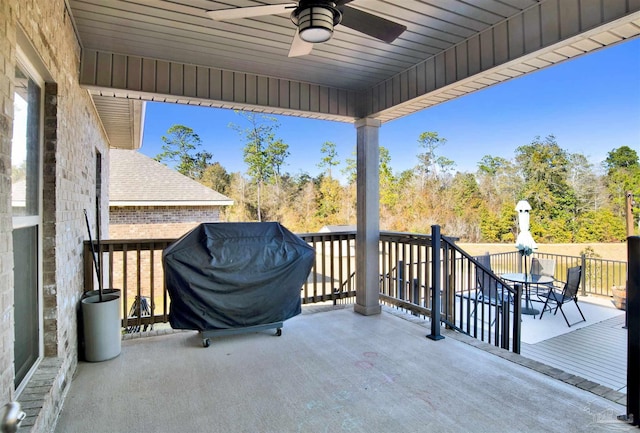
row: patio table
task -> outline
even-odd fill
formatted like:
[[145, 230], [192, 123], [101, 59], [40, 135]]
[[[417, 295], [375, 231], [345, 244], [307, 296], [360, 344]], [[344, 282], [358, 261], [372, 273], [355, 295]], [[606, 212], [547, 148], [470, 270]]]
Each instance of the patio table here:
[[521, 311], [522, 314], [532, 315], [536, 315], [541, 312], [537, 309], [533, 308], [532, 302], [530, 298], [530, 285], [534, 284], [536, 285], [540, 284], [541, 285], [548, 284], [553, 282], [553, 278], [549, 276], [527, 273], [529, 274], [521, 273], [505, 273], [500, 276], [505, 280], [517, 283], [523, 283], [525, 290], [525, 304]]

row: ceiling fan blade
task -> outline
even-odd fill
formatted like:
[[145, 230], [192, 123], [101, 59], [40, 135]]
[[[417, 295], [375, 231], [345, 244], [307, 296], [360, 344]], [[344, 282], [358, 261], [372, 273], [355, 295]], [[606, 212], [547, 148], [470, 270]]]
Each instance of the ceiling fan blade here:
[[209, 11], [206, 12], [209, 17], [217, 21], [238, 19], [279, 14], [289, 12], [289, 10], [296, 7], [296, 3], [286, 3], [284, 4], [270, 5], [224, 9]]
[[297, 57], [307, 55], [311, 53], [313, 47], [313, 43], [307, 42], [301, 39], [297, 30], [292, 42], [288, 56], [289, 57]]
[[406, 30], [406, 26], [394, 22], [378, 16], [345, 5], [342, 9], [343, 14], [341, 24], [352, 29], [373, 37], [388, 43], [392, 42], [401, 34]]

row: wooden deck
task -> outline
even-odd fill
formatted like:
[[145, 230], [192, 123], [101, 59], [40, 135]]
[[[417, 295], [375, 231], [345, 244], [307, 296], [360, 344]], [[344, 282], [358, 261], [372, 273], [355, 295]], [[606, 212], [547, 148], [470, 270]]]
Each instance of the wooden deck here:
[[521, 355], [528, 358], [562, 370], [626, 394], [627, 364], [627, 330], [623, 328], [625, 319], [622, 315], [546, 340], [535, 344], [522, 343]]
[[[598, 321], [591, 315], [587, 315], [588, 322], [565, 333], [544, 339], [535, 343], [521, 343], [521, 354], [515, 354], [457, 332], [443, 329], [443, 334], [537, 371], [594, 393], [622, 405], [627, 403], [627, 331], [624, 327], [625, 317], [623, 313]], [[385, 308], [385, 311], [395, 314], [426, 327], [430, 327], [430, 321], [418, 318], [391, 308]], [[558, 326], [567, 326], [559, 313], [556, 319]], [[585, 302], [581, 307], [586, 310]], [[551, 317], [545, 316], [547, 322]], [[606, 301], [599, 305], [607, 305]], [[537, 325], [538, 319], [534, 319]]]

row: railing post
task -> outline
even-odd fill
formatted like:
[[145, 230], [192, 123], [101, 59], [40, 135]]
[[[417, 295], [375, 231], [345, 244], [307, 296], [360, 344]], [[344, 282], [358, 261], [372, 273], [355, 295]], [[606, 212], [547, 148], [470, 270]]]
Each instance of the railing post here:
[[516, 298], [514, 301], [514, 307], [513, 330], [513, 352], [519, 354], [521, 350], [521, 316], [522, 286], [519, 284], [515, 284], [514, 288], [516, 292]]
[[432, 240], [432, 273], [431, 278], [432, 292], [431, 321], [431, 334], [426, 337], [433, 340], [440, 340], [445, 338], [440, 335], [440, 323], [441, 301], [441, 289], [440, 285], [441, 277], [441, 246], [440, 227], [437, 225], [432, 225], [431, 242]]
[[509, 300], [503, 297], [501, 309], [502, 313], [501, 332], [501, 348], [509, 350], [509, 332], [510, 328], [509, 311], [510, 304]]
[[640, 237], [636, 236], [631, 236], [627, 238], [628, 246], [628, 274], [626, 299], [628, 324], [627, 373], [627, 407], [626, 416], [621, 416], [634, 425], [638, 425], [640, 421], [640, 372], [637, 367], [640, 363]]
[[404, 263], [401, 259], [397, 264], [397, 295], [399, 299], [404, 300]]
[[586, 275], [587, 271], [586, 262], [586, 256], [583, 252], [581, 255], [581, 296], [586, 296]]
[[[412, 291], [411, 296], [414, 304], [420, 305], [420, 300], [418, 279], [414, 278], [412, 281]], [[414, 311], [413, 313], [414, 317], [419, 315], [418, 313]]]

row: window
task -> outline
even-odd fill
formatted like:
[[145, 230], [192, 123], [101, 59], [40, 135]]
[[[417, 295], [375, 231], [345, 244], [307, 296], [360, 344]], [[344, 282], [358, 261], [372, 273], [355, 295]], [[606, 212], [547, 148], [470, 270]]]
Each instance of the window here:
[[14, 271], [14, 329], [15, 333], [14, 350], [15, 377], [14, 384], [17, 390], [37, 365], [42, 353], [42, 307], [41, 303], [42, 259], [41, 247], [42, 227], [42, 196], [41, 192], [42, 166], [41, 150], [42, 136], [43, 81], [30, 67], [23, 54], [18, 49], [18, 64], [15, 70], [14, 121], [11, 154], [12, 176], [11, 174], [12, 192]]

